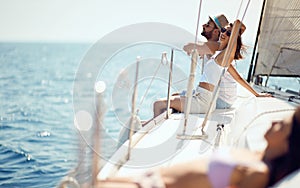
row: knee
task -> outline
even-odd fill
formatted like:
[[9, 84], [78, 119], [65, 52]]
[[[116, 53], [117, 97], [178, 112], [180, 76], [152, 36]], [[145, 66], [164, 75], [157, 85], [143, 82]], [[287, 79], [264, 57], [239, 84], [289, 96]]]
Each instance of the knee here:
[[166, 110], [166, 102], [159, 100], [157, 102], [156, 100], [153, 104], [153, 108], [154, 116], [155, 117], [162, 113]]
[[155, 109], [159, 109], [163, 108], [164, 104], [164, 101], [155, 101], [153, 104], [153, 108]]

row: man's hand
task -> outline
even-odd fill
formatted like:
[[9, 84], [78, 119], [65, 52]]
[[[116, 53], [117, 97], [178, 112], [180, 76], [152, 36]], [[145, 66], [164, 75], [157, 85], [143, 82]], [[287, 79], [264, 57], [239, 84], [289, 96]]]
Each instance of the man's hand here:
[[192, 52], [195, 47], [195, 43], [189, 43], [187, 44], [183, 47], [183, 50], [189, 55], [191, 55]]

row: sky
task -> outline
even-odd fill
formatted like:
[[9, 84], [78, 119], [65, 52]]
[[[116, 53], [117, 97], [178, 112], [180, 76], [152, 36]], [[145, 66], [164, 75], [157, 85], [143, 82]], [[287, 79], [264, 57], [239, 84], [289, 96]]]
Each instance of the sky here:
[[[38, 41], [61, 42], [95, 42], [107, 34], [119, 28], [136, 23], [151, 22], [157, 22], [171, 24], [185, 29], [192, 33], [196, 33], [196, 28], [199, 5], [201, 0], [102, 0], [0, 0], [0, 41]], [[244, 11], [248, 0], [202, 0], [200, 18], [200, 26], [207, 21], [209, 15], [214, 16], [222, 13], [226, 15], [230, 22], [237, 18], [242, 19], [242, 14]], [[246, 43], [254, 43], [261, 9], [262, 0], [251, 0], [243, 22], [248, 27], [243, 37]], [[239, 15], [238, 12], [241, 1], [243, 5]]]

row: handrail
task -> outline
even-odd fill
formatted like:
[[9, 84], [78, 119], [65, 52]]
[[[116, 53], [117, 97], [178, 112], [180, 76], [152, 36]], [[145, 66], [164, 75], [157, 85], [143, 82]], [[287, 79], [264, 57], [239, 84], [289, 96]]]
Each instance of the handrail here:
[[[111, 171], [109, 176], [111, 176], [115, 174], [117, 170], [121, 168], [126, 162], [130, 160], [130, 156], [131, 150], [151, 129], [167, 117], [168, 111], [163, 113], [151, 120], [155, 123], [151, 124], [153, 123], [147, 123], [145, 126], [146, 130], [141, 134], [137, 137], [133, 138], [134, 130], [134, 121], [136, 121], [137, 115], [137, 113], [135, 107], [137, 93], [137, 89], [138, 75], [139, 69], [140, 57], [137, 57], [136, 66], [136, 72], [134, 85], [134, 89], [132, 98], [132, 102], [131, 117], [129, 122], [130, 128], [128, 143], [128, 150], [124, 157], [119, 160], [115, 166], [114, 164], [114, 169]], [[172, 69], [173, 57], [174, 49], [172, 49], [171, 62], [170, 68], [169, 83], [169, 90], [170, 90], [172, 78]], [[164, 64], [164, 63], [168, 64], [167, 55], [166, 57], [167, 52], [163, 52], [161, 58], [161, 63], [159, 64]], [[157, 72], [159, 68], [155, 71]]]

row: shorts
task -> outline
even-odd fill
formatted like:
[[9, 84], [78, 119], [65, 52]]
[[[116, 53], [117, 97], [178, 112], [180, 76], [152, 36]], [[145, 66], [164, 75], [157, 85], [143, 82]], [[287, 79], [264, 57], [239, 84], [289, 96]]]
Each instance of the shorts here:
[[216, 108], [219, 109], [227, 109], [231, 108], [232, 104], [230, 104], [219, 98], [218, 98], [216, 102]]
[[[193, 114], [203, 113], [207, 113], [209, 108], [210, 102], [212, 99], [212, 97], [213, 93], [201, 87], [197, 87], [196, 92], [193, 94], [191, 102], [190, 113]], [[212, 108], [212, 110], [215, 110], [216, 106], [214, 101]]]

